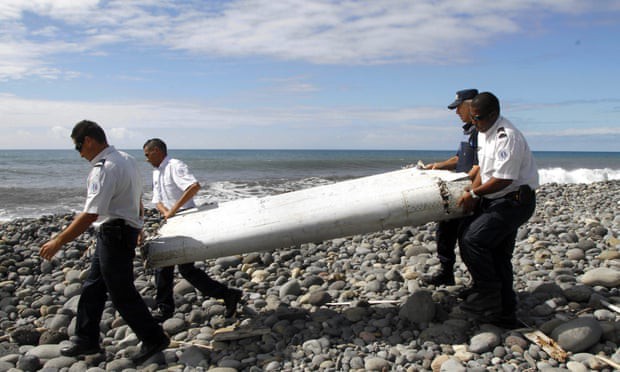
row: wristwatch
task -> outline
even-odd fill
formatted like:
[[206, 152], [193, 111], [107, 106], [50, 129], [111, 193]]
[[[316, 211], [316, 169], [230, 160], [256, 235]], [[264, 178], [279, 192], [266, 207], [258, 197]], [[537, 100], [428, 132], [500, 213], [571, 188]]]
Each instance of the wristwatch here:
[[470, 191], [469, 189], [469, 193], [473, 199], [479, 199], [480, 197], [480, 196], [476, 194], [473, 190], [472, 188]]

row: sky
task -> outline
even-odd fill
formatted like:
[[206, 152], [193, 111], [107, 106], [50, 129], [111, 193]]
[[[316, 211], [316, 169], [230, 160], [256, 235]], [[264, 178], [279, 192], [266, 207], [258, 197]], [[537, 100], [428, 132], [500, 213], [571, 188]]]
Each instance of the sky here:
[[83, 119], [94, 120], [105, 129], [110, 143], [121, 149], [140, 149], [147, 138], [160, 137], [173, 149], [385, 149], [454, 150], [463, 137], [459, 117], [449, 108], [457, 90], [473, 88], [494, 93], [500, 100], [502, 113], [522, 131], [534, 151], [620, 151], [620, 1], [604, 0], [468, 0], [348, 0], [344, 1], [290, 0], [189, 1], [1, 0], [0, 5], [0, 149], [67, 149], [73, 146], [69, 135], [74, 124]]

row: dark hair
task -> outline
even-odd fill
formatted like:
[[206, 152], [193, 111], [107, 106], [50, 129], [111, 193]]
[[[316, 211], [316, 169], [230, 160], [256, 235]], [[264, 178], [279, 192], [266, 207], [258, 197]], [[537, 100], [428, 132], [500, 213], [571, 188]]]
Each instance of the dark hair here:
[[74, 126], [71, 134], [71, 138], [75, 140], [75, 142], [82, 143], [86, 136], [90, 137], [97, 142], [101, 144], [107, 144], [106, 136], [104, 130], [96, 123], [92, 121], [86, 120], [82, 120]]
[[150, 148], [157, 148], [165, 155], [167, 155], [167, 147], [163, 140], [162, 140], [158, 138], [154, 138], [147, 140], [143, 146], [143, 149]]
[[470, 106], [478, 110], [483, 115], [487, 115], [493, 112], [497, 112], [499, 116], [500, 110], [500, 106], [498, 98], [490, 92], [482, 92], [475, 96], [471, 101]]

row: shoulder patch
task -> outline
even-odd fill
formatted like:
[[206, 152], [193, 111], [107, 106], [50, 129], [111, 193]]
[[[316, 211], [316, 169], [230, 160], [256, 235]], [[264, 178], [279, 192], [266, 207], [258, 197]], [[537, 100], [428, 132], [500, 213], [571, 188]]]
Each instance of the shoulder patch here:
[[497, 131], [497, 137], [498, 139], [502, 139], [507, 137], [507, 135], [506, 131], [504, 127], [499, 127]]
[[88, 190], [88, 195], [94, 195], [98, 193], [100, 188], [100, 185], [99, 180], [95, 180], [89, 185]]
[[508, 155], [508, 151], [504, 149], [503, 149], [499, 151], [498, 156], [499, 159], [502, 160], [502, 161], [507, 159], [509, 154]]

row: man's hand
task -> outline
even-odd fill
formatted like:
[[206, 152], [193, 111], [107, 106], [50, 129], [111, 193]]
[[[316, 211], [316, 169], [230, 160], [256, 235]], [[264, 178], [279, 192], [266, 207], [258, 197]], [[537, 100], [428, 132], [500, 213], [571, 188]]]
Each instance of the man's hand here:
[[145, 236], [144, 231], [142, 228], [139, 233], [137, 238], [137, 242], [136, 244], [137, 246], [141, 246], [144, 242], [145, 240]]
[[87, 213], [82, 212], [76, 217], [69, 226], [54, 238], [49, 241], [42, 246], [39, 253], [41, 257], [47, 260], [51, 260], [64, 244], [74, 240], [78, 236], [88, 229], [88, 228], [93, 222], [97, 220], [98, 216], [97, 214]]
[[466, 190], [462, 195], [457, 202], [457, 206], [460, 207], [462, 206], [463, 210], [465, 214], [468, 214], [474, 211], [478, 205], [479, 199], [475, 199], [470, 195], [469, 190]]
[[47, 242], [40, 248], [40, 252], [39, 252], [41, 257], [49, 261], [53, 258], [55, 254], [59, 251], [62, 246], [62, 244], [55, 238]]

